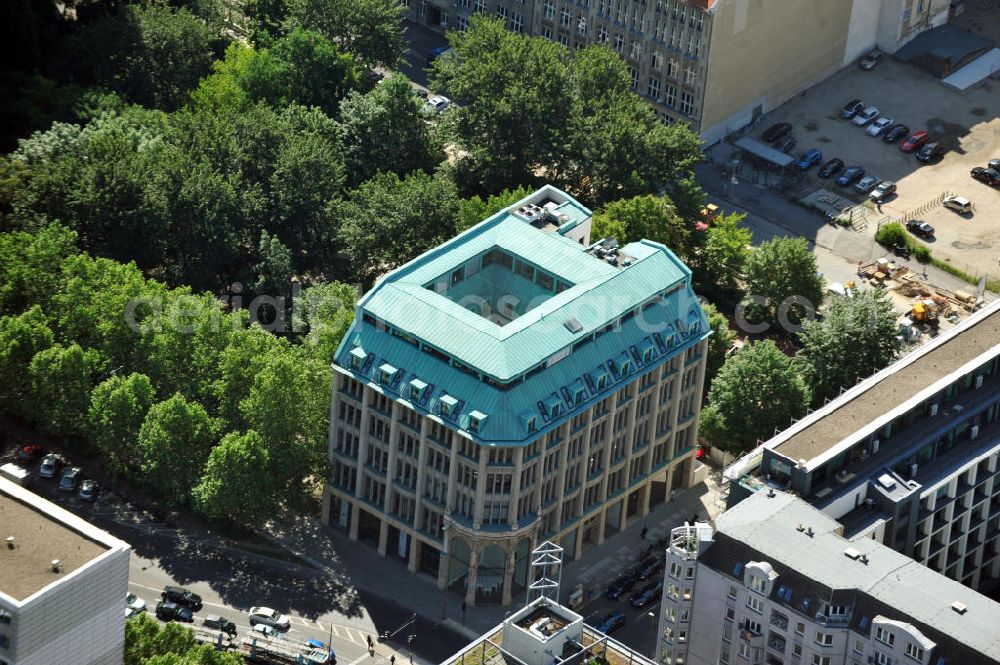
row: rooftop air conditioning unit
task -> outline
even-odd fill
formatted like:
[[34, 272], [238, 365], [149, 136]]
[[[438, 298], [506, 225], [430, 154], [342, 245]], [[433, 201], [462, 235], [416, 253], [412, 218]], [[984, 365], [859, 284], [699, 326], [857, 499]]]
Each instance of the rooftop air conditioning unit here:
[[930, 407], [929, 415], [932, 417], [936, 416], [938, 413], [940, 404], [936, 403], [932, 403]]
[[878, 452], [879, 450], [880, 441], [879, 438], [874, 438], [871, 443], [871, 453], [874, 454]]
[[974, 385], [977, 390], [981, 388], [983, 384], [983, 380], [984, 380], [982, 375], [978, 375], [980, 376], [976, 376]]
[[974, 425], [970, 427], [969, 437], [970, 435], [970, 440], [974, 440], [978, 437], [980, 425]]
[[916, 476], [918, 469], [919, 468], [917, 463], [914, 463], [910, 465], [909, 469], [910, 477], [912, 478]]

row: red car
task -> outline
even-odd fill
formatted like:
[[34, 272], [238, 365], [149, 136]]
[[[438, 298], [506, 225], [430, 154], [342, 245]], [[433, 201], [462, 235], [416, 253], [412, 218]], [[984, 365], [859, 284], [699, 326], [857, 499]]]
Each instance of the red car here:
[[929, 141], [929, 133], [925, 130], [921, 130], [916, 132], [915, 132], [900, 145], [900, 149], [902, 152], [909, 153], [919, 149], [921, 147]]
[[33, 461], [41, 457], [44, 453], [44, 446], [37, 444], [26, 444], [19, 449], [17, 453], [17, 457], [20, 461], [29, 462]]

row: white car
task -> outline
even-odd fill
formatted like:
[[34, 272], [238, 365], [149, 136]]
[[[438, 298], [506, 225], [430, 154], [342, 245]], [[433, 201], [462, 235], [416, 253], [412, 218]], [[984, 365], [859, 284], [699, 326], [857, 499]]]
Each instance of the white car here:
[[259, 635], [271, 639], [276, 639], [280, 637], [280, 633], [273, 627], [269, 625], [261, 623], [254, 625], [252, 629], [254, 635]]
[[450, 105], [450, 99], [440, 95], [436, 95], [429, 98], [424, 104], [426, 110], [440, 113], [444, 112]]
[[965, 214], [972, 211], [972, 204], [970, 200], [962, 196], [948, 196], [942, 202], [945, 207], [961, 214]]
[[865, 126], [877, 118], [879, 114], [879, 109], [874, 106], [867, 106], [852, 119], [852, 124], [856, 126]]
[[257, 625], [262, 624], [281, 631], [290, 629], [290, 620], [288, 616], [282, 614], [276, 610], [265, 607], [252, 607], [249, 612], [249, 622], [252, 627], [256, 628]]
[[146, 602], [142, 599], [131, 593], [126, 593], [126, 612], [126, 619], [146, 611]]
[[865, 133], [870, 136], [876, 137], [883, 133], [888, 127], [894, 123], [894, 119], [892, 117], [884, 116], [880, 116], [866, 128]]

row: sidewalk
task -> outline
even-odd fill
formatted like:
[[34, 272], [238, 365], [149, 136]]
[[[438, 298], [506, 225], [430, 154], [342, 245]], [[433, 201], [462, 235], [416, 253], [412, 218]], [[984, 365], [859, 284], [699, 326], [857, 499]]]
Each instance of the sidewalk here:
[[[458, 594], [439, 592], [435, 579], [426, 573], [410, 574], [403, 561], [390, 557], [380, 557], [371, 545], [350, 541], [344, 533], [323, 525], [315, 517], [288, 514], [268, 525], [266, 535], [310, 563], [344, 579], [345, 587], [355, 588], [366, 606], [364, 596], [371, 596], [394, 606], [403, 614], [415, 613], [423, 619], [473, 639], [500, 623], [510, 611], [523, 603], [524, 597], [515, 597], [513, 606], [509, 608], [492, 605], [467, 607], [463, 618], [462, 599]], [[718, 514], [719, 509], [718, 492], [712, 476], [706, 482], [676, 495], [674, 501], [664, 503], [644, 518], [636, 520], [623, 531], [608, 537], [603, 545], [589, 547], [578, 560], [566, 563], [563, 569], [561, 598], [564, 602], [577, 584], [583, 584], [586, 593], [597, 596], [619, 572], [637, 563], [637, 552], [697, 513], [700, 519]], [[648, 527], [646, 541], [639, 539], [643, 526]]]

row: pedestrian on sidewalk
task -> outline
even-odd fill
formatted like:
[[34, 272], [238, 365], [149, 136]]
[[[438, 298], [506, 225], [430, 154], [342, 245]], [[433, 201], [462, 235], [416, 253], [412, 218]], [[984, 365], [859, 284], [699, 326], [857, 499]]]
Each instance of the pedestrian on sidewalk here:
[[390, 658], [390, 665], [394, 665], [395, 663], [395, 654], [392, 654]]
[[648, 528], [644, 525], [642, 529], [640, 534], [640, 538], [641, 540], [645, 540], [648, 532]]
[[366, 636], [369, 655], [373, 658], [375, 654], [375, 650], [373, 642], [371, 635]]

